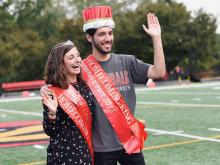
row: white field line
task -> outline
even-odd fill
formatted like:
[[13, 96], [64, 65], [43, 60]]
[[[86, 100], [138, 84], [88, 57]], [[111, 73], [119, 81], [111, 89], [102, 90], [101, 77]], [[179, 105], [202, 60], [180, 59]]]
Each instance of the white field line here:
[[165, 133], [169, 135], [172, 135], [177, 136], [190, 138], [200, 140], [202, 140], [214, 142], [219, 142], [220, 144], [220, 140], [218, 139], [209, 138], [198, 136], [191, 135], [187, 134], [179, 133], [171, 132], [162, 130], [147, 128], [146, 130], [150, 132]]
[[194, 98], [191, 100], [198, 101], [202, 101], [202, 98]]
[[175, 103], [159, 102], [150, 102], [138, 101], [137, 104], [142, 105], [161, 105], [165, 106], [163, 105], [168, 106], [175, 106], [179, 107], [177, 106], [186, 107], [199, 107], [204, 108], [202, 107], [207, 108], [220, 108], [220, 105], [212, 104], [193, 104], [179, 103]]
[[[153, 135], [167, 135], [167, 133], [161, 132], [157, 132], [153, 133]], [[173, 131], [169, 133], [181, 133], [185, 132], [180, 130], [178, 131]]]
[[0, 117], [3, 117], [4, 118], [8, 116], [4, 114], [3, 113]]
[[180, 101], [178, 100], [170, 100], [171, 103], [178, 103]]
[[213, 131], [215, 131], [220, 132], [220, 129], [216, 128], [208, 128], [208, 130]]
[[33, 145], [34, 148], [38, 149], [42, 149], [46, 148], [42, 145], [40, 145], [36, 144], [38, 145]]
[[0, 109], [0, 112], [12, 113], [17, 114], [29, 115], [34, 116], [42, 116], [42, 114], [40, 113], [29, 112], [21, 111], [14, 110], [4, 109]]
[[15, 98], [6, 98], [0, 99], [0, 102], [8, 102], [21, 101], [37, 100], [40, 100], [42, 98], [39, 96], [35, 96], [37, 97], [29, 97]]
[[149, 93], [143, 92], [145, 93], [141, 92], [141, 93], [139, 91], [138, 96], [140, 94], [147, 94], [154, 95], [152, 94], [159, 95], [188, 95], [186, 96], [190, 95], [194, 95], [205, 96], [220, 96], [220, 93], [206, 92], [207, 93], [201, 92], [162, 92], [158, 94], [158, 92], [154, 93], [154, 92]]
[[148, 87], [144, 88], [136, 88], [136, 91], [150, 91], [161, 90], [174, 89], [189, 88], [196, 88], [205, 87], [216, 86], [220, 86], [220, 82], [215, 82], [213, 83], [206, 83], [190, 84], [175, 85], [173, 86], [164, 86], [153, 88], [146, 88]]
[[220, 87], [213, 87], [213, 90], [220, 90]]

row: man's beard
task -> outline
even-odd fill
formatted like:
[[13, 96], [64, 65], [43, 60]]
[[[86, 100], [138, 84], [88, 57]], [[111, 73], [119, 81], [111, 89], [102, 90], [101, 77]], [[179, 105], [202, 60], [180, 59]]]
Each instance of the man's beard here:
[[[101, 46], [99, 46], [93, 39], [93, 45], [96, 49], [96, 50], [102, 54], [103, 55], [105, 55], [111, 52], [111, 49], [108, 51], [103, 50]], [[111, 43], [112, 45], [112, 42]]]

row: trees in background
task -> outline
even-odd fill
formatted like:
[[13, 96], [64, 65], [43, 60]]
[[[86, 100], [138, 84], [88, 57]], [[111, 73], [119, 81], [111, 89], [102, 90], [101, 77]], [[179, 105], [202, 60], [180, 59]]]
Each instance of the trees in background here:
[[[216, 46], [216, 50], [218, 51], [214, 52], [213, 53], [213, 57], [215, 60], [215, 62], [214, 69], [219, 72], [220, 70], [220, 44], [217, 44]], [[216, 39], [217, 41], [215, 42], [220, 43], [220, 34], [217, 34]]]
[[7, 1], [3, 1], [0, 5], [0, 13], [4, 13], [0, 15], [0, 57], [1, 57], [0, 64], [0, 82], [17, 81], [27, 80], [42, 79], [45, 61], [46, 61], [49, 48], [53, 44], [58, 40], [57, 36], [58, 36], [57, 26], [58, 14], [56, 14], [55, 9], [52, 9], [51, 5], [51, 1], [37, 0], [38, 1], [28, 0], [22, 0], [24, 1], [16, 0], [9, 0]]
[[142, 29], [141, 25], [146, 23], [146, 18], [145, 13], [154, 12], [158, 16], [162, 29], [162, 37], [164, 49], [166, 60], [167, 70], [169, 71], [173, 69], [177, 65], [184, 67], [190, 74], [194, 74], [196, 72], [213, 67], [216, 63], [214, 53], [217, 53], [216, 45], [218, 45], [216, 39], [216, 18], [206, 13], [202, 10], [198, 11], [194, 17], [192, 17], [190, 12], [188, 12], [183, 4], [179, 4], [172, 1], [166, 2], [163, 1], [159, 3], [150, 3], [145, 1], [139, 5], [135, 11], [129, 11], [125, 13], [119, 13], [117, 17], [115, 17], [117, 22], [116, 35], [116, 42], [115, 46], [117, 51], [125, 52], [129, 54], [134, 54], [138, 57], [146, 62], [153, 62], [153, 51], [151, 43], [151, 39], [146, 35]]
[[190, 13], [183, 4], [179, 4], [172, 0], [161, 0], [156, 3], [145, 0], [123, 0], [119, 1], [115, 0], [98, 0], [94, 1], [88, 0], [66, 0], [61, 2], [57, 0], [6, 0], [0, 2], [0, 82], [21, 81], [38, 79], [42, 79], [44, 68], [49, 51], [55, 43], [70, 39], [74, 41], [81, 53], [82, 57], [86, 57], [91, 51], [89, 44], [86, 40], [85, 35], [82, 30], [83, 21], [81, 15], [82, 9], [90, 5], [111, 5], [113, 9], [114, 19], [116, 23], [116, 28], [114, 31], [115, 39], [115, 43], [113, 47], [113, 51], [119, 53], [133, 54], [145, 62], [153, 63], [153, 52], [151, 39], [143, 30], [141, 25], [146, 23], [146, 13], [153, 12], [158, 16], [162, 29], [162, 37], [166, 59], [167, 70], [170, 71], [177, 65], [179, 65], [186, 69], [190, 74], [203, 70], [212, 68], [219, 69], [220, 49], [219, 45], [220, 37], [215, 33], [216, 29], [216, 18], [200, 9], [197, 13]]

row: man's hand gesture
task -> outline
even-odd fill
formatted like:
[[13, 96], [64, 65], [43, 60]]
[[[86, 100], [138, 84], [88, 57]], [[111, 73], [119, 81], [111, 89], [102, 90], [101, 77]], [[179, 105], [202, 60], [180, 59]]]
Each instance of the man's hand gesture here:
[[148, 29], [145, 25], [142, 25], [145, 32], [151, 36], [153, 38], [157, 37], [161, 37], [161, 28], [157, 17], [152, 13], [148, 13], [147, 16]]

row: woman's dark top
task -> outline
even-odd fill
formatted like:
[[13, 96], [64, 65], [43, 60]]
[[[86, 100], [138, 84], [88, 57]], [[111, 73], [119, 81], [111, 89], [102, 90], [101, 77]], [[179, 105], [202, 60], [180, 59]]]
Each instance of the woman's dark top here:
[[[47, 153], [47, 165], [75, 165], [73, 164], [80, 165], [92, 165], [92, 159], [89, 151], [88, 146], [84, 138], [79, 129], [69, 116], [58, 106], [56, 117], [56, 119], [54, 120], [49, 119], [48, 115], [48, 111], [46, 106], [44, 106], [43, 117], [43, 125], [44, 131], [49, 137], [50, 135], [50, 142], [48, 146]], [[86, 101], [90, 109], [91, 113], [94, 108], [94, 104], [92, 100], [92, 96], [90, 90], [86, 87], [84, 85], [78, 84], [73, 84], [73, 86], [76, 90], [80, 92], [80, 93]]]

